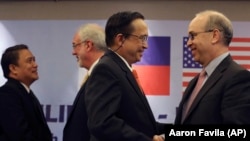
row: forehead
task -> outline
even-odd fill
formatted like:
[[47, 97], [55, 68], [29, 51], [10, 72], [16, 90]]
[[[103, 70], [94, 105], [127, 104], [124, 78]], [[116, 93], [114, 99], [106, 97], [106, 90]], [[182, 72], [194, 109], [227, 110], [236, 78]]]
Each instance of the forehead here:
[[76, 32], [73, 37], [73, 42], [81, 41], [80, 40], [80, 36], [78, 32]]
[[204, 30], [205, 29], [205, 25], [207, 22], [207, 18], [204, 16], [198, 16], [194, 18], [190, 23], [188, 28], [188, 32], [199, 32]]
[[33, 56], [30, 50], [26, 49], [21, 49], [23, 50], [19, 50], [19, 60], [29, 58], [27, 57], [32, 57]]
[[148, 30], [147, 32], [148, 28], [148, 27], [146, 23], [143, 19], [138, 19], [134, 20], [131, 24], [134, 28], [134, 32], [146, 32], [147, 34]]

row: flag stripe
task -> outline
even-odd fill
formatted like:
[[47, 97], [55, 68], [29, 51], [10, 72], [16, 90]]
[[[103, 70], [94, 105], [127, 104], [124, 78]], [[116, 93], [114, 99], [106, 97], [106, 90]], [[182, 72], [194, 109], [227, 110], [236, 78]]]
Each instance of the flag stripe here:
[[183, 72], [183, 75], [187, 77], [190, 76], [194, 76], [198, 73], [193, 72], [189, 73], [191, 72]]
[[230, 48], [230, 53], [233, 57], [234, 56], [240, 55], [249, 56], [250, 52], [250, 51], [232, 51]]
[[137, 70], [138, 75], [145, 94], [147, 95], [160, 96], [169, 96], [170, 94], [170, 53], [171, 43], [170, 45], [171, 38], [167, 36], [152, 36], [148, 38], [148, 44], [149, 48], [145, 50], [141, 59], [141, 60], [133, 65], [133, 68]]
[[[229, 52], [234, 60], [241, 65], [250, 71], [250, 38], [241, 38], [235, 37], [237, 38], [233, 38], [231, 43], [229, 47]], [[201, 71], [201, 66], [197, 65], [194, 65], [195, 63], [191, 56], [192, 56], [191, 52], [186, 45], [188, 39], [189, 38], [185, 37], [183, 39], [183, 74], [182, 83], [183, 89], [182, 87], [183, 93], [186, 88], [188, 84], [191, 80], [196, 75]]]
[[250, 56], [233, 56], [231, 57], [235, 60], [250, 60]]
[[244, 37], [242, 38], [236, 37], [232, 39], [232, 42], [249, 42], [250, 44], [250, 38], [246, 38]]
[[229, 50], [232, 51], [250, 51], [250, 46], [243, 47], [239, 46], [230, 46]]

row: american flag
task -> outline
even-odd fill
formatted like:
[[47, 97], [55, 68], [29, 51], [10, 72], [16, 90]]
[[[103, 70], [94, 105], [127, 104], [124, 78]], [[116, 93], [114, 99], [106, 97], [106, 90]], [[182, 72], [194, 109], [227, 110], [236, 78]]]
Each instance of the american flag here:
[[[235, 37], [237, 38], [233, 38], [229, 48], [229, 51], [235, 61], [250, 71], [250, 38], [241, 38]], [[201, 71], [201, 67], [203, 67], [198, 63], [194, 61], [192, 56], [191, 51], [187, 46], [188, 37], [184, 37], [183, 40], [183, 68], [182, 75], [183, 73], [182, 82], [182, 86], [183, 92], [184, 92], [190, 80]]]

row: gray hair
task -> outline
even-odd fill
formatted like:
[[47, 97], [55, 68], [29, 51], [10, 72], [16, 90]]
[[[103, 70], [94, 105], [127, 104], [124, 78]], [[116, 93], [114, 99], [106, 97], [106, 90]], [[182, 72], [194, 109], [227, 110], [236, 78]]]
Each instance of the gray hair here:
[[81, 41], [90, 40], [94, 43], [94, 47], [95, 46], [97, 50], [103, 51], [107, 50], [107, 47], [105, 41], [105, 36], [104, 29], [100, 26], [96, 24], [87, 24], [80, 26], [80, 28], [78, 29], [78, 33], [81, 39]]
[[208, 16], [207, 20], [207, 24], [205, 26], [205, 31], [207, 31], [211, 30], [216, 29], [220, 30], [224, 37], [223, 43], [228, 46], [231, 42], [233, 35], [233, 29], [231, 21], [223, 14], [217, 11], [211, 10], [206, 10], [201, 12], [195, 15], [198, 16]]

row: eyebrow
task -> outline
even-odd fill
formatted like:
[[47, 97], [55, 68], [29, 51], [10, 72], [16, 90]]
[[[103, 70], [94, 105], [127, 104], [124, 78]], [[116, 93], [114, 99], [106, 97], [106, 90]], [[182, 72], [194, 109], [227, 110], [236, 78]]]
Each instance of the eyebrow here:
[[193, 31], [189, 31], [188, 34], [192, 34], [196, 32]]

